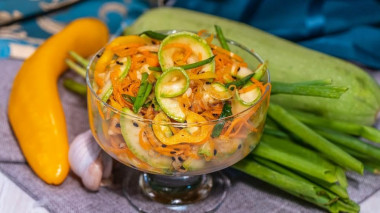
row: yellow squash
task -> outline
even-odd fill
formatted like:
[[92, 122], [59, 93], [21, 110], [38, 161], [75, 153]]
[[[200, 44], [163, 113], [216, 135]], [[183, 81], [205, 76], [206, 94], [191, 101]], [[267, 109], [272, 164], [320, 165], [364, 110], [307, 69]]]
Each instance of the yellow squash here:
[[60, 32], [54, 35], [45, 42], [37, 49], [35, 53], [26, 60], [19, 71], [14, 81], [10, 96], [8, 108], [8, 114], [11, 125], [18, 140], [23, 153], [28, 163], [37, 175], [48, 184], [59, 184], [63, 182], [67, 175], [69, 170], [68, 155], [68, 140], [65, 119], [63, 109], [59, 97], [57, 86], [57, 81], [59, 77], [67, 68], [64, 62], [69, 50], [73, 50], [84, 57], [94, 53], [107, 43], [108, 37], [108, 29], [101, 21], [91, 18], [77, 19], [68, 25]]

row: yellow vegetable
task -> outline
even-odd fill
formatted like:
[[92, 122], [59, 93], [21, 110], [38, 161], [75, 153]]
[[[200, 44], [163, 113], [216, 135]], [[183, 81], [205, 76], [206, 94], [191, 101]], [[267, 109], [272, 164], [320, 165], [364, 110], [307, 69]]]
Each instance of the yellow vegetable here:
[[[208, 138], [212, 129], [211, 125], [206, 123], [207, 121], [205, 118], [198, 114], [191, 111], [187, 111], [186, 120], [189, 125], [189, 127], [182, 129], [177, 133], [173, 135], [168, 136], [167, 131], [163, 131], [170, 127], [163, 125], [152, 124], [152, 127], [155, 135], [163, 144], [168, 145], [173, 145], [181, 143], [198, 143], [203, 141]], [[163, 123], [170, 122], [169, 118], [163, 113], [159, 113], [154, 120], [154, 121], [158, 123]], [[192, 126], [191, 123], [204, 123], [206, 124], [196, 126], [196, 125]]]
[[37, 175], [48, 184], [59, 184], [63, 182], [67, 175], [69, 170], [68, 153], [68, 140], [65, 119], [57, 88], [57, 79], [67, 68], [65, 61], [69, 50], [73, 50], [84, 57], [94, 53], [107, 43], [108, 37], [108, 31], [106, 26], [98, 20], [90, 18], [85, 18], [74, 21], [67, 26], [60, 32], [50, 38], [39, 47], [34, 54], [25, 61], [18, 73], [14, 81], [10, 96], [8, 108], [8, 114], [11, 125], [18, 140], [23, 153], [28, 163]]

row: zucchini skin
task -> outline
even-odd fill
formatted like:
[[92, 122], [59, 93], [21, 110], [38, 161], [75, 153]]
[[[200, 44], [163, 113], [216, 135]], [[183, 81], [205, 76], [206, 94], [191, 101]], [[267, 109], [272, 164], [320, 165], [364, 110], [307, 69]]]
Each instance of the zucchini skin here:
[[214, 16], [188, 10], [175, 8], [158, 8], [146, 12], [132, 25], [125, 30], [125, 34], [136, 34], [146, 30], [173, 29], [183, 29], [196, 31], [203, 29], [213, 32], [213, 23], [217, 23], [222, 27], [226, 37], [255, 50], [264, 59], [269, 61], [269, 69], [272, 80], [276, 81], [293, 82], [331, 78], [336, 86], [346, 86], [350, 88], [340, 99], [334, 100], [325, 98], [283, 95], [273, 95], [270, 100], [285, 107], [313, 112], [329, 118], [353, 122], [367, 125], [371, 125], [375, 122], [378, 111], [380, 111], [380, 90], [379, 86], [371, 76], [360, 68], [348, 62], [301, 46], [272, 35], [247, 25]]

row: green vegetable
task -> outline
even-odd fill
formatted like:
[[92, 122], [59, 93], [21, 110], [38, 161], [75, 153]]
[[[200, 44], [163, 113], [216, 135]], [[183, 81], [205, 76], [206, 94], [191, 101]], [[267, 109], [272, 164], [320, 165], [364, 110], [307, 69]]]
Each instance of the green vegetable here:
[[380, 163], [378, 162], [375, 163], [371, 161], [365, 160], [363, 160], [364, 166], [365, 169], [370, 172], [377, 175], [380, 175]]
[[153, 84], [149, 83], [148, 83], [144, 96], [142, 102], [144, 106], [145, 104], [147, 99], [150, 94], [151, 90], [152, 90]]
[[65, 62], [69, 67], [70, 68], [74, 71], [81, 76], [85, 78], [86, 76], [86, 69], [77, 64], [73, 61], [70, 59], [65, 59]]
[[268, 65], [268, 61], [267, 60], [263, 62], [265, 63], [260, 64], [256, 70], [254, 71], [253, 71], [248, 68], [244, 67], [240, 67], [240, 68], [237, 72], [236, 77], [239, 79], [241, 79], [253, 73], [254, 73], [253, 78], [259, 81], [262, 77], [266, 74]]
[[[225, 121], [220, 121], [222, 122], [218, 122], [214, 127], [212, 131], [211, 137], [213, 138], [218, 137], [221, 133], [225, 124]], [[227, 102], [225, 102], [223, 106], [223, 108], [221, 114], [220, 113], [219, 119], [221, 119], [225, 117], [231, 116], [232, 114], [231, 109], [231, 105]]]
[[200, 147], [198, 151], [198, 155], [202, 155], [206, 157], [206, 158], [210, 158], [214, 156], [214, 147], [212, 146], [210, 141], [207, 142]]
[[173, 29], [184, 29], [196, 31], [200, 29], [205, 29], [210, 32], [214, 31], [214, 22], [223, 28], [224, 33], [227, 38], [237, 41], [258, 53], [264, 59], [268, 60], [270, 64], [271, 79], [275, 81], [298, 82], [313, 79], [332, 79], [335, 85], [343, 85], [349, 89], [339, 100], [325, 99], [314, 97], [279, 95], [271, 96], [271, 102], [279, 104], [291, 108], [312, 111], [317, 113], [322, 116], [334, 119], [344, 120], [369, 125], [374, 123], [377, 114], [380, 110], [380, 90], [378, 85], [370, 75], [357, 66], [345, 61], [306, 48], [296, 44], [277, 37], [247, 25], [210, 15], [178, 8], [160, 8], [147, 11], [134, 22], [134, 24], [125, 29], [125, 34], [136, 34], [146, 30]]
[[[119, 74], [119, 78], [120, 80], [126, 77], [129, 71], [131, 64], [131, 59], [130, 57], [127, 57], [123, 58], [118, 58], [116, 63], [122, 64], [120, 66], [120, 70], [122, 70]], [[102, 89], [102, 91], [99, 95], [103, 102], [107, 102], [113, 91], [113, 88], [111, 80], [109, 79], [105, 84]]]
[[80, 95], [86, 96], [87, 92], [87, 88], [86, 85], [79, 83], [71, 79], [65, 79], [63, 82], [64, 87], [70, 90], [71, 91], [76, 93]]
[[126, 94], [122, 94], [123, 99], [124, 99], [129, 102], [133, 104], [135, 102], [136, 98], [132, 96]]
[[[187, 32], [179, 32], [170, 35], [165, 38], [162, 42], [159, 49], [158, 54], [158, 59], [162, 70], [164, 71], [171, 67], [176, 66], [174, 60], [172, 56], [173, 54], [174, 48], [169, 46], [174, 44], [176, 45], [180, 44], [186, 46], [192, 50], [192, 55], [188, 58], [193, 58], [193, 60], [197, 61], [200, 55], [200, 61], [208, 59], [213, 56], [212, 50], [206, 41], [197, 35], [193, 33]], [[211, 62], [206, 63], [202, 68], [202, 72], [215, 72], [215, 63], [211, 58]]]
[[337, 199], [337, 197], [332, 195], [327, 191], [308, 181], [301, 177], [295, 177], [295, 174], [289, 175], [290, 171], [288, 171], [284, 174], [271, 169], [257, 162], [245, 159], [232, 166], [236, 169], [261, 180], [277, 187], [289, 193], [302, 199], [306, 200], [330, 211], [331, 212], [359, 212], [359, 207], [355, 202], [349, 201], [346, 203]]
[[82, 67], [86, 68], [88, 66], [89, 62], [88, 60], [84, 58], [74, 51], [69, 51], [69, 55], [73, 58], [75, 59], [75, 61], [82, 65]]
[[140, 35], [146, 35], [151, 38], [159, 40], [162, 40], [166, 38], [167, 36], [167, 35], [156, 32], [149, 30], [147, 31], [142, 32], [144, 33], [140, 33]]
[[357, 172], [360, 174], [363, 174], [363, 164], [359, 161], [348, 154], [340, 148], [327, 140], [305, 125], [299, 121], [285, 110], [285, 109], [275, 104], [270, 104], [268, 110], [269, 116], [290, 132], [294, 134], [300, 138], [306, 143], [323, 153], [331, 160], [339, 165]]
[[261, 80], [261, 79], [265, 74], [267, 71], [268, 63], [267, 59], [265, 62], [264, 60], [264, 64], [263, 62], [254, 73], [255, 73], [253, 77], [253, 78], [257, 80]]
[[347, 178], [345, 174], [345, 170], [342, 167], [338, 166], [337, 168], [337, 172], [336, 172], [339, 184], [343, 187], [346, 188], [348, 187], [348, 183]]
[[217, 82], [216, 82], [209, 85], [205, 84], [205, 89], [210, 96], [218, 100], [227, 100], [231, 98], [232, 96], [232, 92], [222, 84]]
[[290, 94], [294, 95], [313, 96], [319, 97], [334, 98], [339, 99], [348, 89], [347, 87], [343, 87], [324, 85], [308, 85], [296, 83], [290, 83], [276, 82], [272, 81], [271, 83], [272, 85], [271, 94]]
[[174, 98], [184, 93], [188, 89], [190, 80], [186, 72], [183, 68], [177, 67], [171, 67], [167, 71], [163, 73], [157, 81], [155, 87], [155, 93], [156, 99], [160, 106], [163, 111], [171, 118], [179, 122], [184, 122], [186, 117], [185, 113], [182, 109], [179, 102]]
[[250, 81], [250, 80], [254, 75], [254, 73], [253, 73], [249, 75], [248, 75], [241, 79], [234, 81], [233, 81], [224, 85], [228, 88], [233, 85], [237, 86], [235, 87], [240, 87], [244, 85], [248, 82]]
[[147, 79], [148, 77], [148, 73], [143, 73], [142, 76], [141, 82], [136, 98], [134, 102], [133, 109], [134, 113], [137, 113], [144, 103], [145, 101], [144, 99], [146, 95], [146, 93], [149, 83]]
[[[260, 157], [254, 156], [253, 159], [261, 164], [282, 174], [286, 175], [295, 179], [309, 183], [314, 183], [320, 186], [333, 193], [342, 198], [347, 199], [349, 198], [347, 191], [345, 188], [334, 183], [332, 184], [322, 181], [319, 179], [313, 177], [307, 176], [308, 179], [302, 177], [286, 169], [275, 163]], [[334, 197], [334, 195], [330, 195], [330, 197]], [[311, 181], [307, 180], [309, 179], [313, 180]]]
[[[196, 62], [191, 64], [187, 64], [182, 66], [178, 66], [180, 67], [184, 69], [184, 70], [191, 69], [202, 66], [211, 62], [212, 62], [215, 56], [213, 56], [211, 57], [201, 61]], [[149, 70], [156, 71], [162, 71], [161, 67], [148, 67]]]
[[324, 129], [319, 129], [315, 131], [318, 133], [329, 140], [341, 146], [343, 146], [362, 154], [376, 160], [380, 161], [380, 148], [374, 146], [364, 142], [354, 137], [345, 134], [330, 130]]
[[[243, 93], [239, 93], [239, 92], [236, 88], [235, 93], [235, 99], [239, 101], [240, 103], [241, 104], [245, 106], [250, 106], [256, 103], [261, 97], [261, 91], [259, 87], [257, 87], [249, 91]], [[242, 89], [250, 86], [254, 84], [249, 81], [242, 87]]]
[[268, 129], [267, 124], [264, 129], [264, 132], [263, 133], [267, 135], [271, 135], [276, 137], [286, 139], [290, 139], [290, 137], [285, 133], [281, 131], [276, 129], [269, 128]]
[[331, 85], [332, 83], [332, 79], [328, 78], [329, 79], [315, 80], [308, 81], [296, 82], [290, 84], [299, 85], [303, 85], [318, 86], [322, 86]]
[[297, 111], [290, 111], [291, 114], [299, 120], [304, 123], [309, 125], [323, 127], [346, 133], [351, 135], [360, 136], [372, 141], [380, 143], [380, 130], [376, 129], [372, 127], [358, 124], [354, 123], [339, 121], [325, 118], [308, 113]]
[[336, 170], [336, 166], [332, 164], [317, 153], [313, 151], [296, 144], [289, 141], [271, 136], [264, 135], [260, 143], [257, 147], [253, 152], [254, 155], [270, 160], [294, 170], [325, 181], [326, 182], [333, 183], [337, 181]]
[[141, 125], [146, 125], [143, 123], [138, 121], [138, 115], [133, 113], [129, 108], [123, 108], [122, 111], [123, 113], [120, 117], [120, 126], [122, 135], [127, 145], [129, 150], [138, 158], [142, 161], [148, 163], [150, 166], [161, 169], [170, 169], [172, 161], [169, 157], [161, 155], [156, 154], [154, 158], [150, 156], [148, 150], [146, 150], [140, 145], [139, 140], [139, 134], [141, 130]]
[[217, 25], [214, 25], [216, 32], [216, 34], [221, 45], [223, 49], [230, 51], [230, 49], [227, 43], [223, 33], [221, 27]]

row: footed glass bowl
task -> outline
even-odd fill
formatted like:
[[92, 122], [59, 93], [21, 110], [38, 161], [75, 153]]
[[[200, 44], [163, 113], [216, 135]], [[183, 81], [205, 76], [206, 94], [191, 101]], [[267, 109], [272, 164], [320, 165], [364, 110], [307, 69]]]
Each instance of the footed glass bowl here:
[[[102, 50], [91, 61], [87, 71], [88, 101], [88, 111], [91, 130], [96, 140], [103, 150], [115, 159], [125, 165], [144, 172], [140, 175], [128, 175], [124, 183], [124, 192], [131, 203], [137, 210], [145, 212], [155, 212], [167, 210], [173, 210], [205, 212], [215, 210], [222, 202], [229, 186], [229, 180], [221, 173], [214, 173], [232, 165], [248, 155], [256, 146], [260, 140], [265, 122], [270, 95], [270, 83], [270, 77], [268, 69], [261, 80], [264, 82], [265, 90], [258, 101], [253, 105], [238, 113], [228, 117], [216, 120], [196, 123], [159, 122], [137, 117], [119, 110], [104, 102], [96, 93], [96, 85], [94, 81], [94, 69]], [[216, 137], [204, 137], [205, 139], [197, 143], [181, 143], [173, 145], [162, 144], [156, 137], [154, 130], [168, 128], [186, 132], [189, 137], [201, 137], [203, 133], [212, 131], [214, 127], [218, 125], [224, 127], [220, 135]], [[255, 70], [263, 61], [256, 53], [233, 41], [228, 40], [231, 51], [243, 58], [251, 70]], [[147, 138], [155, 144], [143, 144], [141, 138]], [[176, 30], [164, 32], [168, 34], [176, 32]], [[235, 123], [233, 128], [227, 128]]]

